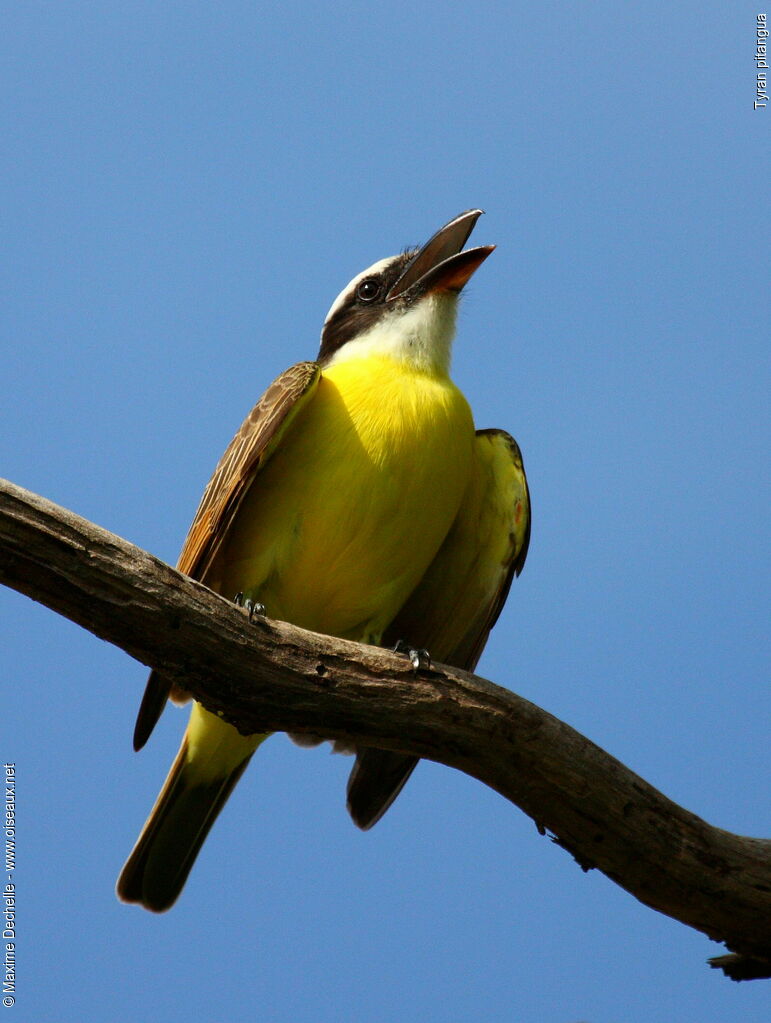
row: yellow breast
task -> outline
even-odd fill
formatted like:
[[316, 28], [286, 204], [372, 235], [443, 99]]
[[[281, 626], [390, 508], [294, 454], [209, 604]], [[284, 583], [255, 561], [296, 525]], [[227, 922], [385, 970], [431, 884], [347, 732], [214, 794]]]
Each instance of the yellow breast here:
[[316, 393], [298, 416], [245, 498], [223, 555], [223, 593], [242, 591], [265, 604], [267, 614], [314, 630], [374, 643], [414, 588], [443, 541], [455, 517], [470, 474], [474, 430], [470, 409], [462, 394], [446, 376], [420, 373], [389, 358], [370, 357], [342, 361], [324, 371]]

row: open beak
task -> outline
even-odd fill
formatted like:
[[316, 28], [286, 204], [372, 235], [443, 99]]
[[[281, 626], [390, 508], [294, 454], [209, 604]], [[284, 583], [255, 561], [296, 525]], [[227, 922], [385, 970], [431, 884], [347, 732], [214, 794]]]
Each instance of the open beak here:
[[396, 299], [412, 301], [431, 292], [443, 291], [460, 292], [475, 271], [490, 254], [496, 246], [484, 246], [462, 251], [465, 244], [476, 222], [483, 211], [475, 208], [460, 214], [439, 230], [432, 237], [416, 254], [386, 296], [387, 303]]

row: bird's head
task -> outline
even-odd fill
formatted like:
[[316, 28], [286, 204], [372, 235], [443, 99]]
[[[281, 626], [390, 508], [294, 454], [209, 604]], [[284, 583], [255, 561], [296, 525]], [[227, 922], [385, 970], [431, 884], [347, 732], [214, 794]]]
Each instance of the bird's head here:
[[482, 210], [465, 211], [444, 226], [423, 246], [380, 261], [356, 276], [335, 300], [324, 323], [318, 360], [324, 366], [350, 358], [371, 355], [381, 355], [408, 362], [427, 371], [447, 372], [454, 333], [458, 295], [475, 271], [493, 250], [494, 245], [462, 250]]

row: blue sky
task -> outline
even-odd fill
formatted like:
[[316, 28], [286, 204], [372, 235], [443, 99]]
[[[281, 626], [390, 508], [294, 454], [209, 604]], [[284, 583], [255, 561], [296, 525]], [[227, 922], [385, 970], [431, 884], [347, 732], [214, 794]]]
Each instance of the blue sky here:
[[[210, 471], [239, 422], [271, 379], [292, 362], [315, 356], [321, 322], [335, 294], [364, 266], [426, 237], [463, 208], [484, 207], [474, 241], [499, 245], [464, 294], [453, 368], [481, 426], [504, 426], [521, 442], [535, 508], [531, 554], [478, 670], [560, 716], [690, 810], [731, 831], [768, 836], [768, 391], [769, 381], [768, 186], [771, 110], [755, 110], [755, 8], [744, 3], [524, 4], [263, 5], [224, 3], [26, 4], [5, 12], [1, 59], [3, 218], [1, 473], [173, 562]], [[459, 1021], [482, 1019], [572, 1023], [767, 1020], [768, 986], [729, 984], [703, 964], [722, 947], [639, 904], [596, 871], [586, 875], [501, 797], [450, 769], [423, 763], [392, 810], [370, 834], [358, 833], [343, 810], [347, 759], [295, 748], [281, 735], [265, 743], [211, 835], [179, 904], [160, 918], [117, 903], [112, 886], [175, 753], [186, 715], [170, 710], [140, 756], [131, 751], [131, 730], [146, 671], [129, 657], [25, 598], [0, 591], [3, 693], [2, 755], [18, 768], [18, 1020]]]

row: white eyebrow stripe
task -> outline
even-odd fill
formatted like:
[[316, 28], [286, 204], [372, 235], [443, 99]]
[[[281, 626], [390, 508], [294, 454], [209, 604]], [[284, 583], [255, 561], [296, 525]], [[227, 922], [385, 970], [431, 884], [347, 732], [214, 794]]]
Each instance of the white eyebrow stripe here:
[[325, 326], [335, 313], [350, 299], [359, 283], [367, 277], [378, 274], [385, 270], [388, 265], [400, 258], [398, 255], [380, 260], [357, 275], [351, 280], [335, 299], [327, 314], [324, 323]]

